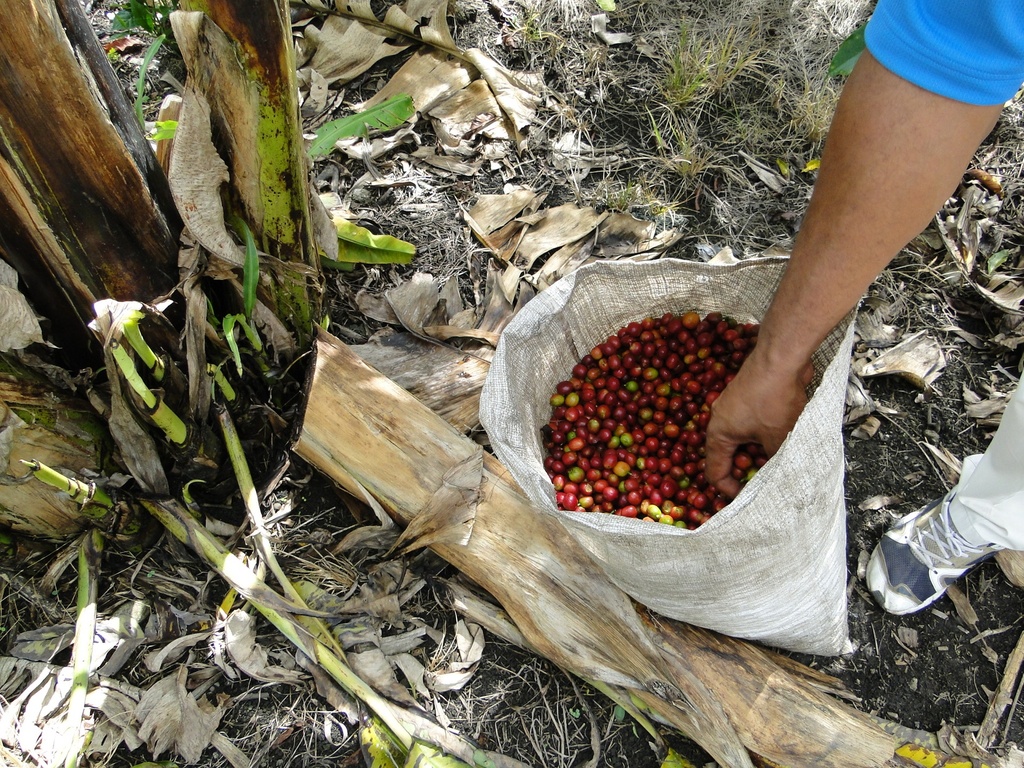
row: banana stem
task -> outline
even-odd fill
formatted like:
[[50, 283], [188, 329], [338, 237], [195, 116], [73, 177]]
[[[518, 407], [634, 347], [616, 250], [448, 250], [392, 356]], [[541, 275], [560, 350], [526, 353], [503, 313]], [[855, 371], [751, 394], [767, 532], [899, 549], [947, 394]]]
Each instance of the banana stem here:
[[139, 321], [146, 316], [141, 311], [134, 311], [122, 326], [122, 333], [138, 356], [141, 361], [151, 373], [155, 381], [162, 382], [165, 372], [164, 363], [160, 357], [155, 353], [142, 336], [139, 326]]
[[23, 464], [29, 467], [34, 477], [44, 483], [69, 495], [72, 500], [83, 506], [91, 504], [103, 508], [104, 514], [113, 508], [114, 503], [110, 496], [93, 482], [86, 483], [77, 479], [68, 477], [54, 469], [38, 461], [32, 460], [22, 460]]
[[73, 681], [68, 703], [67, 722], [76, 729], [65, 761], [65, 768], [76, 768], [87, 738], [83, 720], [86, 696], [88, 692], [97, 614], [98, 582], [104, 541], [101, 533], [94, 529], [83, 536], [79, 550], [78, 563], [78, 587], [77, 616], [73, 656]]
[[153, 423], [163, 431], [169, 440], [177, 445], [184, 445], [188, 436], [188, 428], [169, 406], [148, 387], [139, 374], [132, 359], [120, 344], [115, 341], [111, 343], [111, 352], [126, 383], [138, 396], [148, 410], [148, 414]]

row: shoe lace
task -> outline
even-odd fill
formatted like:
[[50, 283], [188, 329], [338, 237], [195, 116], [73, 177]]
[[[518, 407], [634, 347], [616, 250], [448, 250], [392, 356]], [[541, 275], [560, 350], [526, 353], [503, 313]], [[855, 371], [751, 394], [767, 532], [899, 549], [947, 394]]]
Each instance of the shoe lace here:
[[949, 498], [941, 501], [939, 513], [917, 530], [918, 536], [911, 539], [908, 544], [929, 568], [940, 567], [960, 567], [970, 562], [975, 555], [985, 554], [989, 548], [983, 545], [974, 545], [963, 538], [952, 524], [949, 507]]

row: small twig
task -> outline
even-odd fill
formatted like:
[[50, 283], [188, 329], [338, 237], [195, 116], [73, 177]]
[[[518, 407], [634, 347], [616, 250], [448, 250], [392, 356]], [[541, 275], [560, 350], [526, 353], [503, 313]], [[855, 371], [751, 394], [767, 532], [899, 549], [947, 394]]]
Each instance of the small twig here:
[[988, 749], [992, 746], [996, 732], [1003, 714], [1013, 701], [1014, 704], [1017, 696], [1010, 696], [1017, 686], [1017, 681], [1024, 658], [1024, 633], [1022, 633], [1008, 659], [1003, 672], [1003, 676], [989, 703], [986, 713], [976, 736], [976, 740], [983, 748]]

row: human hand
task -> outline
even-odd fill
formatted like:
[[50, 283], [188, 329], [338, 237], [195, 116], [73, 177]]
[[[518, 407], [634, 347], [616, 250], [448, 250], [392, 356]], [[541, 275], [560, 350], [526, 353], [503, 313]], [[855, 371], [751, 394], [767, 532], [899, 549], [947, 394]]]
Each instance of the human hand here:
[[794, 371], [771, 368], [756, 347], [736, 375], [712, 405], [706, 436], [705, 477], [724, 495], [734, 497], [739, 493], [740, 484], [731, 474], [733, 457], [739, 446], [748, 443], [761, 443], [769, 456], [775, 454], [791, 430], [807, 402], [806, 389], [813, 377], [813, 368], [810, 363]]

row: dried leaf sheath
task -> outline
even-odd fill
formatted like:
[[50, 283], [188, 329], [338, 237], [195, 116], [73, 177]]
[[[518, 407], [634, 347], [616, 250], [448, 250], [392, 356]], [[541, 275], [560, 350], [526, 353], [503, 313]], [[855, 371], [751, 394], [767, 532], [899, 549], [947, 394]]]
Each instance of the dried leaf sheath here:
[[[892, 755], [891, 739], [862, 716], [804, 686], [748, 644], [687, 627], [660, 637], [663, 628], [648, 626], [625, 595], [607, 581], [575, 541], [552, 519], [539, 515], [506, 478], [502, 465], [487, 456], [472, 535], [465, 546], [438, 544], [434, 549], [498, 599], [533, 648], [560, 666], [584, 677], [632, 688], [666, 720], [695, 739], [724, 766], [750, 765], [745, 748], [790, 766], [882, 766]], [[386, 378], [366, 366], [340, 342], [322, 333], [318, 339], [303, 427], [295, 451], [344, 486], [352, 477], [366, 487], [399, 522], [406, 525], [430, 502], [450, 467], [467, 459], [476, 446]]]

